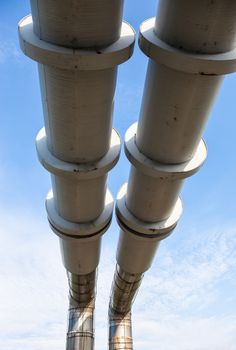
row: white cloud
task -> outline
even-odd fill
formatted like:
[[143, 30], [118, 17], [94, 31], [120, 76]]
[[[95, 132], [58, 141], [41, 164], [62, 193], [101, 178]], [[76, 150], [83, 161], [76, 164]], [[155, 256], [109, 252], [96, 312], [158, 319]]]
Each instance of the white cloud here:
[[144, 318], [134, 318], [134, 344], [136, 349], [148, 349], [171, 350], [175, 349], [180, 350], [236, 350], [236, 318], [223, 318], [219, 319], [215, 317], [207, 318], [192, 318], [174, 317], [166, 318], [160, 321], [149, 320], [144, 322]]
[[[175, 251], [168, 242], [162, 244], [153, 268], [146, 275], [134, 305], [133, 318], [133, 328], [135, 349], [179, 350], [236, 350], [236, 309], [225, 310], [224, 307], [227, 303], [224, 289], [234, 285], [236, 236], [231, 229], [225, 229], [222, 235], [217, 234], [214, 228], [211, 232], [203, 232], [197, 237], [192, 235], [183, 246], [177, 245]], [[61, 350], [65, 348], [67, 313], [67, 285], [65, 272], [62, 266], [57, 239], [51, 232], [46, 222], [34, 215], [27, 214], [26, 210], [10, 212], [1, 207], [0, 282], [1, 286], [0, 295], [1, 304], [0, 309], [0, 348], [7, 350], [26, 350], [30, 349], [39, 350], [54, 349]], [[115, 248], [105, 236], [101, 262], [99, 269], [98, 294], [96, 309], [96, 349], [101, 350], [107, 347], [107, 310], [111, 284], [115, 263]], [[232, 293], [230, 303], [235, 303], [236, 296]], [[219, 303], [224, 303], [218, 311]]]
[[21, 56], [20, 50], [19, 49], [15, 42], [11, 41], [9, 41], [1, 40], [0, 47], [0, 64], [2, 64], [6, 62], [8, 60], [19, 60]]

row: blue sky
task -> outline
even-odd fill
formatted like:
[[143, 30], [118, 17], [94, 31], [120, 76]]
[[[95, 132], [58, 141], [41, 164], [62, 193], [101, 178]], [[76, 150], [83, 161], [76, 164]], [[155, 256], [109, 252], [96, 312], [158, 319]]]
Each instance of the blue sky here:
[[[146, 274], [134, 305], [133, 316], [134, 345], [136, 350], [143, 348], [165, 350], [236, 350], [236, 226], [235, 209], [236, 187], [235, 135], [236, 125], [236, 74], [226, 77], [213, 107], [204, 137], [208, 147], [208, 158], [201, 170], [193, 177], [187, 180], [181, 195], [184, 203], [184, 213], [174, 233], [161, 244], [152, 268]], [[34, 143], [36, 134], [43, 124], [42, 112], [36, 63], [21, 54], [18, 44], [17, 22], [30, 12], [28, 1], [0, 1], [1, 20], [0, 27], [0, 104], [1, 126], [0, 149], [0, 234], [1, 238], [0, 253], [0, 348], [7, 350], [29, 350], [64, 349], [66, 329], [67, 307], [67, 283], [64, 269], [61, 262], [57, 238], [48, 228], [44, 206], [45, 195], [50, 187], [50, 177], [37, 160]], [[147, 63], [147, 59], [136, 46], [133, 57], [119, 68], [114, 117], [114, 125], [123, 139], [126, 129], [138, 119]], [[104, 237], [98, 281], [98, 296], [96, 310], [96, 349], [101, 350], [107, 345], [107, 310], [111, 281], [115, 265], [115, 253], [119, 230], [114, 219], [111, 227]], [[126, 0], [124, 18], [137, 30], [142, 21], [156, 14], [156, 1]], [[121, 161], [110, 174], [109, 186], [115, 196], [120, 186], [128, 179], [129, 164], [122, 153]]]

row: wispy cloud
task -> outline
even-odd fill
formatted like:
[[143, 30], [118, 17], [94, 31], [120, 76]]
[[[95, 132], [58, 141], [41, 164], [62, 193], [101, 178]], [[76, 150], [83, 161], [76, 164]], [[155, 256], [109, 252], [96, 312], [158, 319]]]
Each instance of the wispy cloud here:
[[[233, 308], [227, 311], [220, 304], [225, 296], [220, 290], [234, 286], [235, 266], [236, 259], [235, 255], [236, 237], [232, 229], [228, 228], [223, 234], [218, 234], [213, 228], [211, 232], [203, 232], [197, 237], [191, 235], [185, 245], [171, 248], [168, 242], [162, 244], [155, 263], [151, 270], [146, 275], [134, 305], [133, 322], [135, 349], [179, 350], [236, 350], [236, 310]], [[56, 236], [51, 233], [46, 222], [34, 215], [28, 215], [26, 211], [11, 212], [1, 207], [0, 283], [1, 287], [0, 326], [1, 330], [0, 347], [6, 350], [26, 350], [30, 349], [39, 350], [54, 349], [61, 350], [65, 348], [67, 313], [67, 285], [65, 273], [62, 263]], [[105, 238], [99, 272], [96, 313], [96, 349], [101, 350], [107, 347], [107, 311], [111, 282], [115, 264], [115, 248]], [[230, 305], [236, 304], [235, 296], [232, 292]]]
[[6, 62], [8, 60], [19, 60], [21, 56], [20, 50], [14, 41], [6, 41], [2, 39], [0, 39], [0, 64], [2, 64]]

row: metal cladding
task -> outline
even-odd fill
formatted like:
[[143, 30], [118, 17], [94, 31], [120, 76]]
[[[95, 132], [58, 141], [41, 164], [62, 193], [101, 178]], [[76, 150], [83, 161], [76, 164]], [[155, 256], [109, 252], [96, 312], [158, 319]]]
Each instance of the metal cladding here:
[[[139, 45], [142, 51], [149, 57], [149, 61], [140, 114], [139, 122], [130, 127], [125, 136], [125, 152], [132, 165], [128, 182], [123, 186], [118, 195], [116, 210], [118, 223], [121, 229], [117, 252], [117, 267], [112, 287], [109, 315], [118, 311], [121, 318], [129, 314], [134, 295], [130, 281], [139, 281], [141, 275], [149, 268], [161, 240], [165, 238], [173, 231], [181, 215], [182, 209], [179, 193], [185, 179], [198, 171], [206, 158], [207, 153], [205, 145], [201, 138], [214, 99], [224, 75], [236, 71], [236, 3], [232, 0], [200, 1], [178, 0], [160, 0], [156, 18], [149, 19], [142, 24], [140, 30]], [[111, 341], [109, 349], [114, 349]], [[131, 349], [124, 346], [119, 349]]]
[[110, 310], [109, 315], [109, 349], [112, 350], [132, 350], [133, 348], [132, 328], [131, 319], [131, 313], [129, 312], [125, 314], [116, 313]]
[[52, 189], [47, 196], [46, 207], [50, 226], [59, 238], [63, 263], [68, 273], [70, 293], [69, 321], [67, 339], [67, 350], [92, 350], [94, 346], [93, 316], [95, 301], [96, 269], [99, 261], [101, 238], [110, 225], [113, 208], [113, 199], [107, 187], [107, 172], [117, 164], [120, 152], [120, 137], [112, 127], [112, 119], [117, 72], [117, 66], [129, 59], [132, 54], [135, 36], [132, 28], [127, 22], [122, 22], [123, 0], [91, 0], [85, 1], [81, 0], [70, 2], [62, 0], [31, 0], [32, 15], [23, 18], [19, 25], [19, 40], [23, 52], [38, 63], [38, 67], [45, 126], [38, 134], [36, 140], [37, 155], [42, 165], [51, 173]]
[[69, 309], [68, 329], [67, 336], [67, 350], [79, 349], [83, 349], [88, 350], [94, 348], [94, 334], [93, 315], [95, 304], [95, 293], [96, 271], [86, 275], [76, 275], [68, 272], [69, 292], [69, 300], [70, 304]]

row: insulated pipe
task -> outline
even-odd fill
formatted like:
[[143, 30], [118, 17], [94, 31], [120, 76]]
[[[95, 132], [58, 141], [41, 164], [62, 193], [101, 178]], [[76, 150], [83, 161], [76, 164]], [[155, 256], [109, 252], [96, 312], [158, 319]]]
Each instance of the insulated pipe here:
[[133, 348], [132, 328], [131, 317], [131, 313], [120, 314], [110, 310], [109, 315], [109, 349], [112, 350], [122, 350], [124, 349], [128, 350], [132, 350]]
[[[206, 147], [201, 137], [212, 104], [224, 74], [230, 73], [236, 70], [236, 3], [232, 0], [225, 1], [193, 0], [160, 0], [156, 19], [149, 19], [141, 25], [139, 43], [141, 50], [150, 58], [148, 67], [140, 115], [139, 123], [130, 127], [126, 134], [125, 143], [125, 152], [132, 165], [128, 183], [119, 191], [116, 209], [118, 223], [121, 229], [117, 252], [117, 264], [124, 277], [122, 284], [124, 292], [130, 288], [127, 276], [135, 280], [149, 268], [161, 240], [167, 237], [175, 228], [182, 211], [181, 203], [178, 197], [184, 179], [194, 174], [202, 165], [206, 157]], [[132, 293], [122, 294], [120, 288], [120, 275], [115, 273], [110, 302], [110, 312], [118, 307], [120, 316], [129, 312], [134, 298]], [[127, 305], [126, 309], [119, 308], [120, 305]], [[112, 341], [108, 347], [112, 350]]]
[[108, 1], [82, 0], [73, 1], [31, 0], [32, 16], [25, 17], [19, 24], [19, 35], [21, 48], [26, 55], [38, 62], [39, 75], [45, 126], [37, 135], [36, 146], [40, 163], [51, 173], [52, 191], [47, 195], [46, 208], [50, 226], [59, 239], [63, 263], [67, 271], [70, 291], [69, 320], [67, 338], [67, 350], [92, 350], [94, 346], [93, 316], [95, 301], [96, 271], [99, 261], [101, 238], [108, 228], [112, 219], [113, 199], [107, 187], [107, 173], [118, 161], [120, 150], [120, 137], [112, 127], [112, 119], [117, 71], [117, 66], [127, 60], [132, 54], [134, 42], [134, 31], [127, 23], [122, 22], [123, 0]]
[[34, 25], [34, 33], [42, 40], [66, 47], [80, 48], [83, 47], [100, 47], [109, 45], [116, 41], [120, 36], [120, 32], [122, 20], [123, 6], [123, 0], [69, 0], [31, 0], [31, 6]]
[[147, 74], [137, 134], [137, 146], [147, 157], [166, 163], [180, 163], [191, 159], [199, 143], [214, 99], [224, 75], [235, 70], [236, 25], [235, 21], [236, 13], [236, 3], [232, 0], [225, 1], [221, 0], [212, 1], [206, 0], [195, 1], [181, 0], [160, 0], [156, 17], [143, 23], [140, 29], [140, 36], [139, 41], [141, 50], [150, 58]]
[[48, 148], [55, 156], [64, 161], [84, 163], [90, 162], [98, 159], [102, 157], [108, 152], [109, 148], [112, 126], [113, 103], [115, 90], [117, 71], [117, 67], [112, 67], [94, 71], [95, 70], [87, 71], [69, 70], [38, 64], [39, 74], [46, 132], [48, 139]]
[[93, 315], [95, 303], [95, 295], [96, 275], [95, 271], [91, 273], [86, 275], [78, 275], [72, 274], [68, 272], [69, 294], [69, 317], [68, 321], [67, 344], [67, 350], [79, 349], [83, 349], [88, 350], [94, 348], [94, 326]]
[[232, 0], [190, 0], [159, 0], [154, 30], [156, 34], [161, 40], [174, 47], [194, 53], [212, 54], [228, 52], [236, 47], [236, 24], [235, 20], [236, 12], [236, 3]]
[[[148, 65], [146, 80], [141, 108], [136, 140], [138, 148], [148, 157], [163, 163], [172, 164], [185, 162], [191, 159], [200, 141], [207, 119], [210, 109], [222, 80], [222, 76], [217, 76], [195, 74], [191, 74], [166, 67], [150, 58]], [[149, 142], [146, 141], [149, 136]]]
[[113, 130], [109, 149], [106, 155], [97, 161], [90, 163], [81, 163], [83, 164], [65, 162], [57, 158], [48, 150], [47, 143], [47, 137], [43, 128], [36, 137], [36, 147], [39, 159], [42, 165], [51, 173], [53, 193], [54, 193], [55, 203], [58, 213], [65, 219], [74, 222], [87, 222], [95, 219], [101, 214], [104, 208], [104, 200], [107, 189], [106, 183], [107, 173], [110, 169], [114, 167], [118, 160], [120, 151], [120, 140], [119, 136], [115, 130]]
[[132, 349], [133, 347], [132, 331], [131, 314], [131, 304], [133, 301], [142, 279], [142, 274], [130, 274], [124, 271], [117, 265], [115, 274], [113, 282], [112, 293], [110, 298], [109, 313], [109, 349], [113, 350]]
[[93, 49], [73, 49], [63, 47], [40, 40], [34, 33], [32, 17], [27, 15], [19, 24], [20, 45], [24, 53], [39, 63], [39, 69], [41, 92], [48, 148], [54, 156], [67, 162], [82, 163], [92, 162], [102, 157], [108, 152], [111, 135], [113, 104], [117, 66], [127, 60], [132, 55], [134, 42], [134, 31], [127, 23], [123, 22], [120, 37], [116, 42], [99, 50]]

